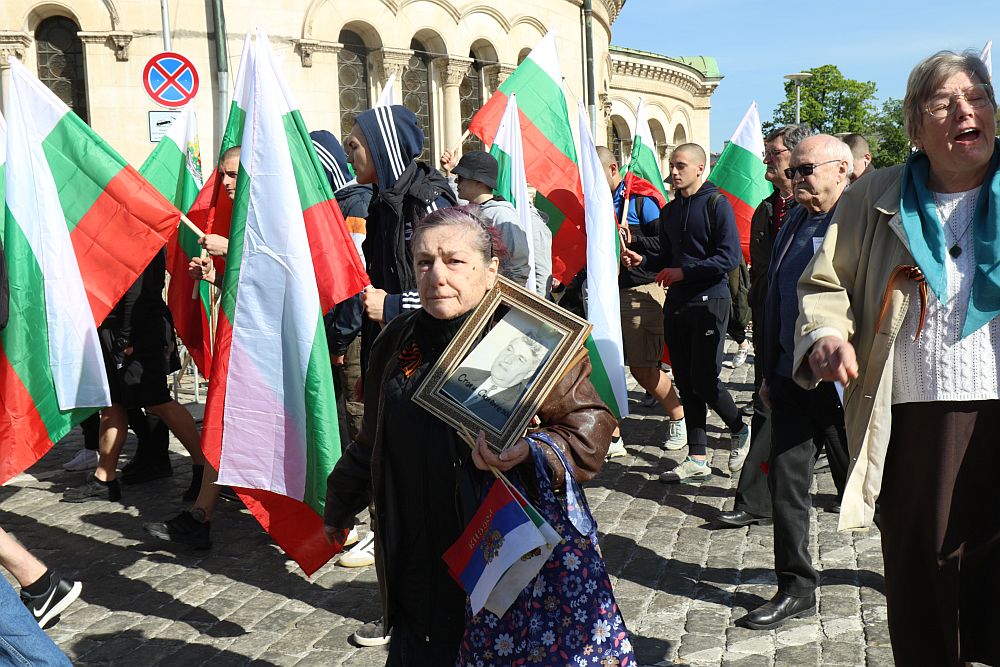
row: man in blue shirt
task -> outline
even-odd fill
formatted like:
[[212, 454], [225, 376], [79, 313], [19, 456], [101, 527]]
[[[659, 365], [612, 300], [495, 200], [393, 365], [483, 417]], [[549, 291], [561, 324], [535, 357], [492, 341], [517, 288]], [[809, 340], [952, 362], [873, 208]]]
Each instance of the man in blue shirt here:
[[[688, 443], [683, 408], [671, 381], [659, 366], [664, 347], [663, 318], [664, 289], [655, 282], [655, 274], [642, 267], [629, 268], [622, 266], [619, 275], [621, 317], [625, 360], [633, 377], [665, 410], [669, 419], [669, 429], [665, 447], [672, 450], [683, 448]], [[640, 254], [658, 254], [660, 249], [659, 230], [660, 208], [653, 197], [631, 194], [626, 205], [625, 196], [626, 184], [614, 155], [606, 147], [598, 147], [598, 153], [604, 167], [609, 186], [612, 191], [616, 217], [626, 247]], [[609, 458], [626, 454], [620, 435], [616, 433], [608, 453]]]

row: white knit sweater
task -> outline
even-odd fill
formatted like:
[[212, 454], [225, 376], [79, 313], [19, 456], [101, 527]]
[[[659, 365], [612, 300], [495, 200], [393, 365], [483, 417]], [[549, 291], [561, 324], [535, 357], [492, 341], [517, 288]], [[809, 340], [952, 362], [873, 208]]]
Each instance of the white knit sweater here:
[[998, 360], [1000, 356], [1000, 318], [996, 318], [964, 339], [959, 340], [970, 295], [975, 266], [971, 226], [979, 191], [978, 189], [959, 193], [934, 193], [937, 211], [944, 227], [946, 248], [950, 248], [957, 242], [962, 251], [956, 259], [946, 252], [947, 300], [943, 303], [929, 290], [925, 325], [918, 341], [912, 341], [919, 322], [919, 298], [914, 287], [906, 320], [896, 341], [894, 355], [892, 403], [943, 401], [968, 401], [998, 399]]

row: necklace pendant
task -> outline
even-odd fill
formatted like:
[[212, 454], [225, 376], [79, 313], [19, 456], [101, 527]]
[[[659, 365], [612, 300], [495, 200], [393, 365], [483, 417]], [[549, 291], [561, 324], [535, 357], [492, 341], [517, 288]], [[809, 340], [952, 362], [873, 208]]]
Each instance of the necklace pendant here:
[[957, 243], [949, 249], [949, 253], [953, 258], [957, 258], [963, 253], [961, 248]]

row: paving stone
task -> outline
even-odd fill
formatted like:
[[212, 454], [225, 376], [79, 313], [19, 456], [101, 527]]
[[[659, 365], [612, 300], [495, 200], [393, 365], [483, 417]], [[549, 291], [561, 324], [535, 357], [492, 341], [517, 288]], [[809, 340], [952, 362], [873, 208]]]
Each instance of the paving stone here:
[[[0, 489], [0, 513], [5, 527], [54, 568], [84, 581], [84, 593], [48, 633], [77, 665], [156, 665], [382, 667], [387, 655], [386, 647], [360, 648], [349, 642], [355, 629], [379, 616], [378, 588], [373, 568], [348, 569], [329, 564], [308, 579], [278, 550], [240, 503], [221, 503], [213, 520], [213, 548], [210, 552], [176, 551], [146, 538], [140, 524], [176, 515], [191, 469], [181, 445], [172, 439], [173, 478], [126, 488], [127, 507], [101, 503], [74, 505], [58, 502], [63, 487], [80, 483], [80, 474], [63, 472], [61, 465], [81, 447], [82, 437], [75, 431], [30, 470]], [[880, 667], [893, 665], [887, 629], [879, 531], [837, 534], [837, 516], [823, 510], [835, 493], [828, 470], [816, 473], [810, 540], [820, 579], [818, 614], [767, 633], [735, 627], [733, 622], [774, 595], [773, 534], [770, 525], [718, 531], [711, 522], [720, 509], [731, 509], [736, 480], [727, 473], [728, 438], [714, 413], [708, 422], [713, 477], [701, 486], [660, 484], [657, 477], [687, 454], [662, 449], [668, 427], [660, 410], [640, 407], [642, 393], [630, 379], [633, 414], [622, 424], [629, 455], [611, 462], [585, 487], [589, 504], [599, 521], [601, 546], [640, 665], [673, 664], [752, 667]], [[722, 375], [739, 405], [750, 399], [752, 366], [724, 370]], [[124, 457], [134, 454], [135, 437], [129, 436]]]

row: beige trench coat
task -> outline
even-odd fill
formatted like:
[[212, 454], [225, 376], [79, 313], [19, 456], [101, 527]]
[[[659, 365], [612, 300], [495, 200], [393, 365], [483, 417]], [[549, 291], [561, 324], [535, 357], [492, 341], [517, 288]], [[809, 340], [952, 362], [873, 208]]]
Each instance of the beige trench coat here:
[[[909, 278], [896, 279], [886, 292], [896, 267], [903, 265], [914, 266], [899, 214], [902, 165], [872, 173], [853, 184], [841, 197], [823, 243], [798, 282], [800, 305], [793, 364], [795, 380], [805, 388], [813, 388], [818, 382], [809, 365], [808, 354], [815, 342], [826, 336], [837, 336], [852, 343], [857, 353], [860, 376], [845, 389], [845, 421], [851, 462], [840, 515], [839, 530], [868, 529], [873, 519], [876, 499], [879, 495], [891, 427], [891, 409], [894, 345], [911, 303], [920, 308], [918, 286]], [[879, 319], [884, 300], [889, 302], [880, 324]]]

